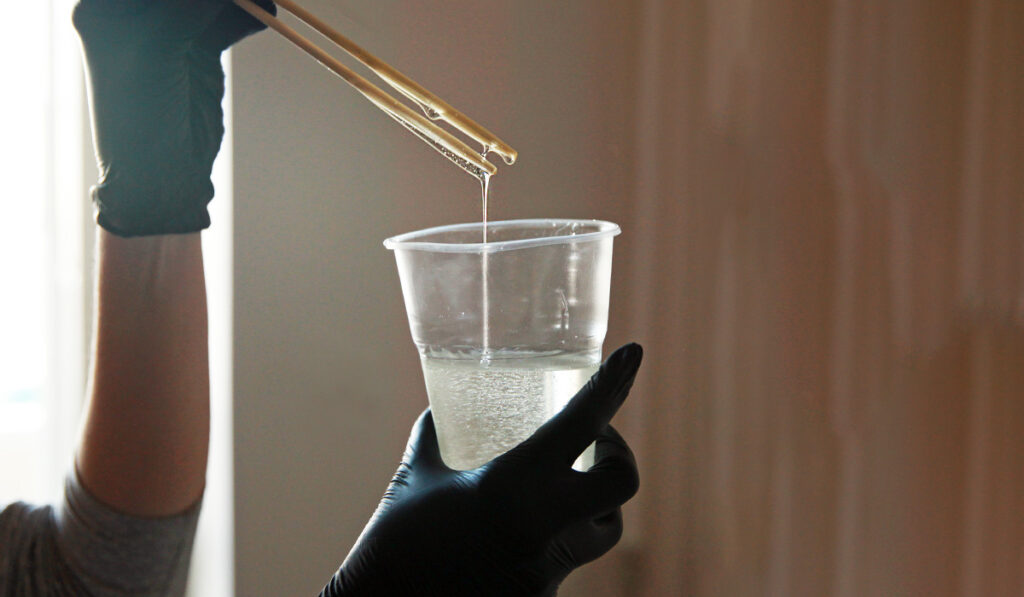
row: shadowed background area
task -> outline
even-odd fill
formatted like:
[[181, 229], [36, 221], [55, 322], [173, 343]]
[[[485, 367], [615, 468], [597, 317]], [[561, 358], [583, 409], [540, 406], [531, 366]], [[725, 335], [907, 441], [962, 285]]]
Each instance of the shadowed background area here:
[[[616, 423], [639, 454], [642, 490], [626, 510], [626, 536], [615, 551], [568, 579], [561, 596], [1012, 596], [1024, 591], [1024, 196], [1024, 47], [1024, 4], [1010, 0], [827, 1], [705, 0], [621, 2], [453, 1], [434, 3], [307, 0], [302, 4], [505, 139], [520, 152], [520, 163], [501, 170], [492, 183], [491, 218], [592, 217], [618, 222], [608, 349], [633, 339], [646, 345], [642, 375]], [[267, 32], [234, 51], [234, 369], [236, 587], [238, 595], [315, 594], [340, 562], [375, 506], [402, 452], [409, 427], [426, 403], [419, 363], [409, 333], [393, 258], [379, 243], [394, 233], [479, 218], [479, 186], [283, 40]]]

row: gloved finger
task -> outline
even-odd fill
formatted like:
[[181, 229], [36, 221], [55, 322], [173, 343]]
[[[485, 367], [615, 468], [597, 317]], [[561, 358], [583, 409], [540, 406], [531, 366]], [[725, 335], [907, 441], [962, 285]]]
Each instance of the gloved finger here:
[[613, 548], [621, 538], [623, 531], [622, 509], [616, 508], [595, 519], [582, 521], [572, 525], [559, 534], [552, 546], [552, 554], [559, 563], [571, 570], [597, 559]]
[[151, 13], [151, 27], [153, 31], [158, 31], [160, 36], [166, 38], [192, 39], [208, 28], [222, 13], [226, 5], [231, 4], [230, 0], [160, 0], [156, 2], [136, 2], [136, 4], [151, 4], [156, 5]]
[[631, 343], [617, 349], [601, 366], [599, 370], [569, 402], [564, 409], [539, 428], [524, 444], [543, 453], [552, 453], [559, 462], [570, 465], [607, 425], [621, 405], [631, 387], [643, 355], [642, 347], [638, 344]]
[[[205, 32], [199, 41], [202, 46], [214, 52], [221, 52], [242, 39], [266, 28], [263, 23], [229, 0], [226, 6], [209, 28]], [[271, 14], [276, 16], [277, 6], [270, 0], [253, 0], [253, 2]]]
[[172, 18], [177, 15], [188, 14], [201, 19], [205, 18], [211, 9], [215, 10], [217, 4], [222, 4], [231, 0], [78, 0], [72, 12], [82, 12], [103, 17], [119, 17], [123, 16], [136, 17], [147, 14], [159, 14], [165, 21], [170, 20], [167, 24], [172, 26], [186, 20], [179, 18]]
[[403, 461], [420, 470], [448, 470], [442, 459], [431, 411], [428, 407], [418, 418], [412, 428]]
[[573, 472], [571, 480], [566, 484], [559, 500], [559, 508], [563, 510], [563, 516], [569, 520], [582, 518], [588, 519], [619, 507], [635, 495], [639, 488], [639, 473], [634, 454], [624, 439], [610, 424], [601, 432], [596, 441], [595, 464], [586, 472]]
[[[95, 44], [110, 47], [112, 38], [137, 44], [155, 40], [175, 40], [182, 42], [197, 40], [202, 44], [204, 35], [214, 29], [213, 24], [223, 17], [228, 8], [243, 13], [229, 0], [79, 0], [72, 12], [72, 21], [85, 45]], [[260, 23], [250, 17], [249, 22]]]

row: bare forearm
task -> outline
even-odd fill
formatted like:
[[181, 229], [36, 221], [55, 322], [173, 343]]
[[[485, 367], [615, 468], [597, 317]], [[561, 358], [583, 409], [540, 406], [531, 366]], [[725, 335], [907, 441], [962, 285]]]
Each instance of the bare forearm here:
[[178, 513], [193, 504], [202, 495], [205, 479], [209, 426], [209, 388], [206, 300], [200, 234], [166, 235], [124, 239], [99, 229], [96, 316], [89, 405], [76, 463], [84, 485], [100, 500], [123, 512], [143, 516], [158, 516]]

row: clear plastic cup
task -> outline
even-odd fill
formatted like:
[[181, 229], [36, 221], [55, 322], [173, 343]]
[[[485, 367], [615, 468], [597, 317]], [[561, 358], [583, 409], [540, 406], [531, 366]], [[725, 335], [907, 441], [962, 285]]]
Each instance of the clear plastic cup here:
[[[443, 460], [452, 468], [463, 470], [478, 467], [518, 444], [563, 407], [597, 369], [607, 325], [613, 237], [621, 231], [616, 224], [595, 220], [536, 219], [492, 222], [487, 225], [488, 243], [482, 243], [482, 223], [461, 224], [427, 229], [388, 238], [383, 244], [395, 253], [412, 336], [419, 353]], [[592, 453], [583, 455], [575, 467], [585, 470], [592, 462]]]

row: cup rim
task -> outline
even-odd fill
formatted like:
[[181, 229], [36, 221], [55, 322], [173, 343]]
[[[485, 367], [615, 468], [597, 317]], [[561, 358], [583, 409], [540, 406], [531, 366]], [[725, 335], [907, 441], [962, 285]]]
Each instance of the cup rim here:
[[578, 224], [596, 225], [598, 229], [590, 232], [483, 243], [449, 243], [414, 240], [432, 234], [482, 228], [482, 222], [472, 222], [433, 227], [393, 236], [383, 241], [384, 246], [390, 250], [414, 250], [431, 252], [468, 253], [498, 252], [573, 242], [588, 242], [616, 236], [622, 232], [617, 224], [608, 221], [593, 219], [536, 218], [488, 222], [488, 229], [493, 230], [512, 226], [537, 227], [545, 227]]

